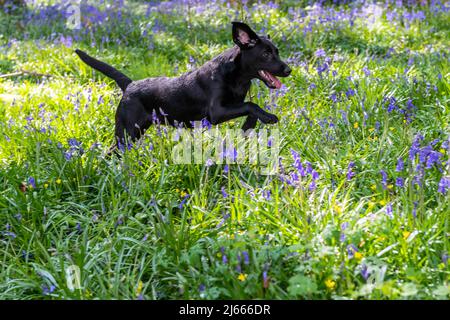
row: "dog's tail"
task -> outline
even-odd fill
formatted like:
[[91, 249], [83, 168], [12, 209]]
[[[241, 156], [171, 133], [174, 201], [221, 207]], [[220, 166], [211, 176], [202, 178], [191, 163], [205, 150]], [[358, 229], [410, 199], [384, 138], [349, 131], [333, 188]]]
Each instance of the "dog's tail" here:
[[80, 58], [84, 62], [88, 65], [97, 70], [116, 81], [116, 82], [123, 92], [124, 92], [127, 87], [132, 81], [132, 80], [122, 73], [113, 67], [109, 65], [90, 56], [84, 52], [76, 48], [75, 52]]

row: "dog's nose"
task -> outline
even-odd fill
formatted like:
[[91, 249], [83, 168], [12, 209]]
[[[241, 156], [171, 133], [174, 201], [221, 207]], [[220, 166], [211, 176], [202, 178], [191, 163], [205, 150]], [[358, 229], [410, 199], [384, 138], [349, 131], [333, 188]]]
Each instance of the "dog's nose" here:
[[287, 66], [284, 70], [285, 75], [288, 76], [290, 75], [292, 71], [290, 67]]

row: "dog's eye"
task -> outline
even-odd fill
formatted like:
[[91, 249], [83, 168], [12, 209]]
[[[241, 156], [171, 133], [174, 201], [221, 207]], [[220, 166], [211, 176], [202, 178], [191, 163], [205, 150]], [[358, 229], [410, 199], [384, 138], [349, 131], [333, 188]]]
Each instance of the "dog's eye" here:
[[266, 51], [264, 52], [263, 52], [262, 56], [267, 59], [271, 57], [272, 53], [271, 55], [271, 52]]

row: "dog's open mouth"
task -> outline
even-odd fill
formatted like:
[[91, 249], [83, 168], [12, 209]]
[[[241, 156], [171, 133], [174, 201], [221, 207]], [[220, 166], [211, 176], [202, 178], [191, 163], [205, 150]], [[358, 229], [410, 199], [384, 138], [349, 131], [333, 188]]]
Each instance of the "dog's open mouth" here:
[[269, 72], [264, 70], [259, 70], [258, 73], [261, 78], [268, 87], [272, 89], [277, 89], [281, 88], [282, 85], [279, 79], [275, 76]]

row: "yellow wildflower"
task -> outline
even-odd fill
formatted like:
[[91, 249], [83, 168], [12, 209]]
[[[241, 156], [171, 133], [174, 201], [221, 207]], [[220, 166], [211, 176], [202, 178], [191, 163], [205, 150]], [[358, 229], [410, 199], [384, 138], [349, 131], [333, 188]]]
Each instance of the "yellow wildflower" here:
[[136, 289], [136, 296], [139, 296], [141, 294], [143, 287], [143, 282], [141, 281], [139, 281]]
[[407, 231], [403, 231], [403, 237], [405, 240], [410, 236], [411, 232]]
[[238, 277], [238, 280], [243, 281], [245, 281], [247, 277], [247, 274], [244, 274], [240, 273]]
[[328, 288], [326, 289], [333, 290], [336, 286], [336, 282], [333, 280], [329, 278], [329, 280], [328, 278], [325, 282], [325, 286]]
[[48, 183], [44, 183], [44, 187], [45, 189], [48, 188], [49, 184]]
[[356, 121], [353, 125], [353, 126], [355, 129], [359, 128], [359, 123], [357, 122]]
[[383, 199], [379, 201], [379, 203], [381, 206], [385, 206], [387, 202], [385, 199]]
[[59, 177], [56, 181], [56, 184], [61, 184], [61, 182], [62, 182], [60, 178]]
[[363, 256], [360, 252], [356, 251], [355, 253], [354, 251], [354, 255], [355, 259], [360, 260], [361, 260]]
[[341, 214], [343, 210], [342, 209], [339, 205], [335, 204], [333, 208], [334, 208], [335, 211], [339, 214]]

